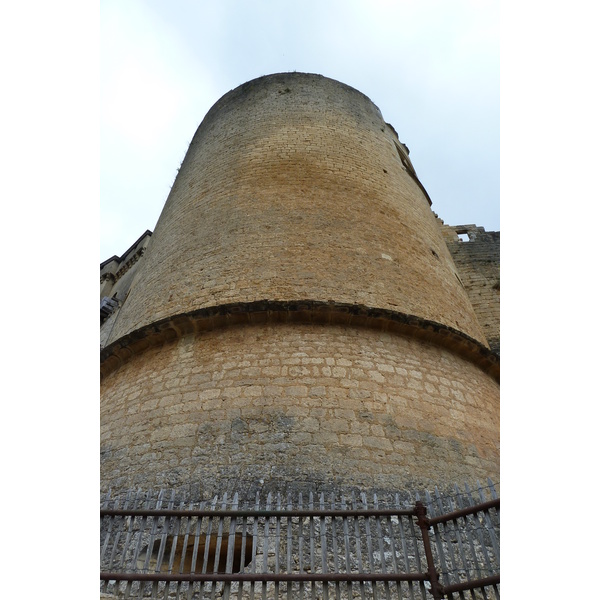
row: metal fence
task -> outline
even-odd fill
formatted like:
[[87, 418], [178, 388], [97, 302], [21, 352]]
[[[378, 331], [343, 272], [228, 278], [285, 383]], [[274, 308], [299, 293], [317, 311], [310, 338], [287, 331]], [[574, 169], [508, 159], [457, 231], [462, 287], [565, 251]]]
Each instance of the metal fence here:
[[200, 599], [309, 598], [314, 599], [371, 598], [375, 600], [444, 598], [499, 599], [499, 499], [491, 481], [487, 486], [471, 491], [468, 486], [450, 495], [433, 492], [410, 499], [372, 497], [369, 501], [365, 494], [326, 498], [325, 494], [293, 497], [269, 496], [263, 501], [239, 503], [237, 494], [200, 502], [177, 501], [175, 493], [129, 493], [123, 498], [105, 498], [101, 507], [101, 595], [129, 598]]

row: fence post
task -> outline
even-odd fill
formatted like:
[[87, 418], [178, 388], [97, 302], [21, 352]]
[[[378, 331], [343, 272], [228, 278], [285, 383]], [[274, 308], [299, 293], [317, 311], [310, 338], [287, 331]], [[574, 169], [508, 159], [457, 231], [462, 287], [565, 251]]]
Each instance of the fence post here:
[[428, 571], [431, 587], [430, 592], [435, 600], [442, 600], [443, 596], [443, 589], [439, 581], [438, 574], [435, 568], [430, 542], [428, 529], [430, 525], [429, 520], [426, 515], [427, 510], [421, 501], [416, 501], [414, 512], [417, 518], [418, 524], [421, 530], [425, 553], [428, 566]]

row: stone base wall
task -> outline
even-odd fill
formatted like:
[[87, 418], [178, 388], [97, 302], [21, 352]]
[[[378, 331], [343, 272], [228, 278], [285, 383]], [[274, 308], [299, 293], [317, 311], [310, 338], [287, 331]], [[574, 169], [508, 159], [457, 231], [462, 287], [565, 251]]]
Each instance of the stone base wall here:
[[230, 327], [186, 336], [137, 355], [103, 380], [101, 413], [102, 490], [163, 487], [182, 489], [204, 498], [232, 489], [250, 497], [257, 491], [312, 489], [395, 490], [499, 477], [499, 384], [475, 365], [439, 346], [391, 333], [354, 326], [278, 323]]

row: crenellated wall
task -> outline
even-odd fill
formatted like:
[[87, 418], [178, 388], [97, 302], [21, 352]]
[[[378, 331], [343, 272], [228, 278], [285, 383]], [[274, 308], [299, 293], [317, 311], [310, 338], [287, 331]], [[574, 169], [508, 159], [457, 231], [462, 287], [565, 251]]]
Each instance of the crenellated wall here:
[[484, 228], [473, 225], [448, 226], [439, 220], [446, 243], [460, 276], [461, 282], [465, 289], [491, 349], [498, 354], [500, 353], [500, 232], [487, 232]]

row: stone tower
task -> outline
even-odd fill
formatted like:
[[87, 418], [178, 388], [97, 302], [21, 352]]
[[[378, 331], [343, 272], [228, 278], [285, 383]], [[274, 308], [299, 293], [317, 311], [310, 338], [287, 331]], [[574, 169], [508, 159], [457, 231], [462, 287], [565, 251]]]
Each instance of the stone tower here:
[[115, 288], [116, 256], [100, 265], [107, 298], [103, 323], [101, 424], [103, 489], [170, 487], [205, 496], [232, 489], [251, 496], [258, 490], [397, 490], [490, 478], [499, 480], [499, 359], [490, 347], [452, 258], [428, 196], [417, 177], [404, 144], [371, 101], [356, 89], [319, 75], [288, 73], [260, 77], [225, 94], [210, 110], [196, 132], [153, 233], [147, 232], [130, 250], [135, 269]]

